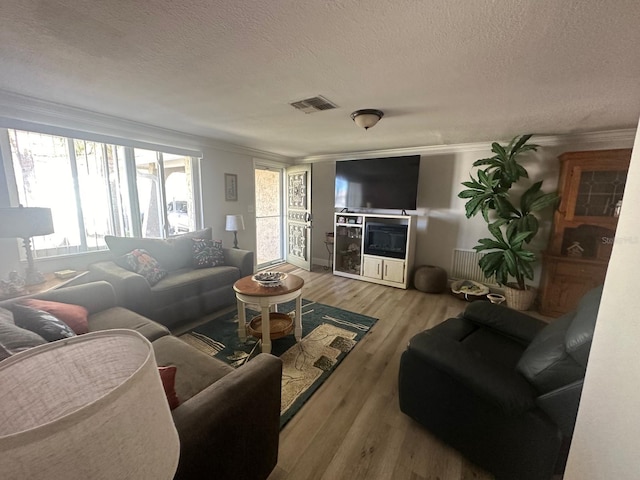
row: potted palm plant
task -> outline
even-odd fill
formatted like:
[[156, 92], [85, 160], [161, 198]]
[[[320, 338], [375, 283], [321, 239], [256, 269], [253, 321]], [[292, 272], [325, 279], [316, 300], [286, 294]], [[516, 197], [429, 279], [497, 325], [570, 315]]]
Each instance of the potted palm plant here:
[[533, 265], [537, 259], [536, 254], [527, 247], [539, 231], [539, 221], [534, 213], [556, 203], [558, 199], [557, 193], [544, 193], [541, 189], [542, 181], [535, 182], [527, 188], [516, 203], [514, 199], [514, 186], [523, 178], [528, 178], [528, 172], [517, 160], [525, 152], [537, 150], [538, 145], [526, 144], [532, 135], [516, 136], [505, 148], [496, 142], [491, 145], [494, 156], [475, 161], [473, 167], [485, 167], [478, 170], [475, 179], [472, 174], [470, 181], [461, 183], [467, 188], [457, 195], [461, 198], [466, 199], [465, 212], [467, 219], [481, 213], [488, 226], [492, 238], [482, 238], [474, 248], [478, 252], [487, 252], [478, 263], [486, 278], [495, 277], [497, 282], [504, 287], [508, 306], [521, 310], [529, 309], [535, 298], [535, 290], [525, 284], [525, 279], [533, 280]]

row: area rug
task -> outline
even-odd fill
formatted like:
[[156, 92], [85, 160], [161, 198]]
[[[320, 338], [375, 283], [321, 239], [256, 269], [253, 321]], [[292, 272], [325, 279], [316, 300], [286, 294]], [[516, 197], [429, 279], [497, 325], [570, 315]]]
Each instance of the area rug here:
[[[303, 337], [300, 343], [296, 342], [292, 334], [279, 339], [272, 340], [272, 354], [280, 357], [283, 361], [281, 420], [280, 427], [284, 426], [327, 378], [344, 358], [369, 331], [378, 319], [303, 299], [302, 316]], [[237, 310], [208, 322], [179, 338], [196, 348], [235, 367], [239, 367], [261, 352], [260, 342], [249, 335], [244, 343], [239, 340], [237, 332], [238, 324]], [[278, 312], [294, 315], [295, 301], [278, 305]], [[247, 308], [247, 321], [260, 313], [256, 310]]]

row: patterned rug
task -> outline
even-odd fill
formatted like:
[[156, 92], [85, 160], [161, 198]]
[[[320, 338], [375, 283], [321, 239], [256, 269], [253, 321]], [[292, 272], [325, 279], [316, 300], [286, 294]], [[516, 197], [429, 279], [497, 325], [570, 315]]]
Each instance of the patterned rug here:
[[[378, 319], [303, 299], [302, 315], [303, 337], [301, 342], [297, 343], [292, 334], [279, 339], [272, 340], [272, 354], [280, 357], [283, 361], [281, 420], [281, 428], [285, 425], [326, 379], [343, 359], [368, 332]], [[180, 337], [184, 341], [196, 348], [235, 367], [239, 367], [261, 352], [261, 343], [250, 335], [245, 343], [240, 342], [237, 333], [238, 319], [236, 310], [211, 321]], [[295, 301], [278, 305], [278, 311], [294, 316]], [[247, 308], [247, 321], [259, 314], [256, 308]]]

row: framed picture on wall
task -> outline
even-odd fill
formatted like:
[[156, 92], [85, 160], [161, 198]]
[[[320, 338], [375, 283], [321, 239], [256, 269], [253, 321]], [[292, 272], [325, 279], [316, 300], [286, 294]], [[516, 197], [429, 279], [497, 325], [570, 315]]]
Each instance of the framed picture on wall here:
[[237, 182], [237, 174], [231, 174], [225, 173], [225, 201], [238, 201]]

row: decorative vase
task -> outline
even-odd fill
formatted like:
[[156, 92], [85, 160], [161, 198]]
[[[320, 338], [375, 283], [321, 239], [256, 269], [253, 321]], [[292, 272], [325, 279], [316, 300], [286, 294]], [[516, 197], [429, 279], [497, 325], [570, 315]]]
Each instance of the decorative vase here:
[[530, 309], [536, 297], [537, 291], [534, 287], [526, 286], [526, 290], [520, 290], [507, 285], [505, 285], [504, 293], [506, 298], [506, 303], [508, 307], [514, 309], [514, 310], [525, 311]]

